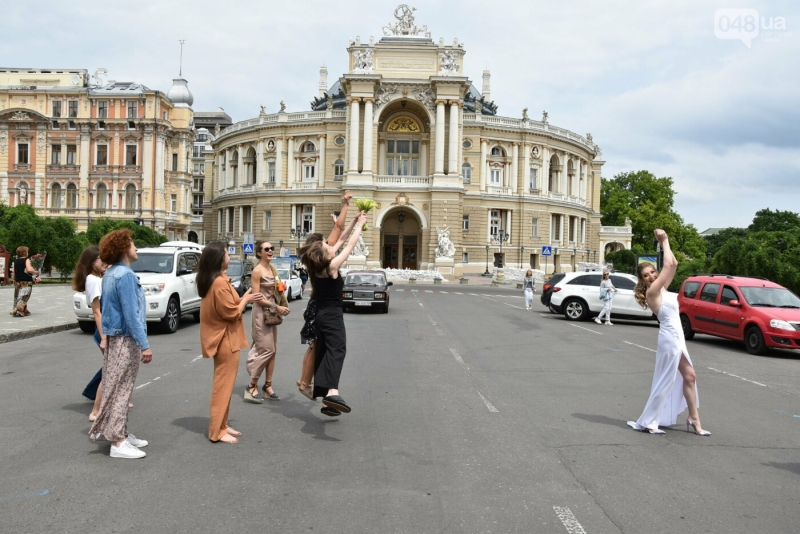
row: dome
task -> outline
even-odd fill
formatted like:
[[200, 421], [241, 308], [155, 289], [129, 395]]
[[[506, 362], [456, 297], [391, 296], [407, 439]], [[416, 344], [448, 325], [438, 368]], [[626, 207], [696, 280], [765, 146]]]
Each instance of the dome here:
[[187, 85], [188, 84], [187, 80], [181, 78], [173, 79], [173, 84], [168, 93], [167, 96], [176, 107], [191, 107], [193, 103], [193, 96]]

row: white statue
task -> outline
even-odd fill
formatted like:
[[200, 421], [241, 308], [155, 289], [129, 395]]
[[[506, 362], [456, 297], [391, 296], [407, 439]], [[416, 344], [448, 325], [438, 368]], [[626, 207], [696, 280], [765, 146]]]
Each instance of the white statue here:
[[522, 112], [522, 116], [523, 120], [529, 120], [528, 112], [528, 108], [524, 108]]
[[261, 117], [266, 116], [266, 110], [264, 105], [260, 105], [260, 115]]
[[27, 189], [23, 187], [19, 189], [19, 198], [20, 204], [26, 204], [27, 196]]
[[542, 122], [546, 124], [548, 121], [549, 114], [546, 110], [544, 112], [543, 110]]
[[439, 75], [445, 76], [452, 75], [458, 72], [460, 67], [457, 63], [457, 58], [456, 54], [452, 51], [444, 51], [440, 56], [440, 70]]
[[354, 72], [365, 74], [373, 74], [373, 52], [371, 48], [363, 51], [354, 50]]
[[282, 99], [280, 102], [280, 111], [281, 113], [285, 113], [286, 107], [285, 103]]
[[91, 78], [94, 82], [89, 85], [96, 87], [104, 87], [106, 84], [106, 77], [108, 73], [107, 69], [103, 68], [98, 68], [94, 74]]
[[453, 258], [455, 253], [455, 247], [449, 237], [449, 227], [445, 227], [442, 231], [437, 226], [438, 245], [436, 251], [436, 258]]
[[363, 235], [364, 234], [360, 235], [356, 244], [352, 251], [351, 250], [350, 256], [361, 256], [365, 257], [369, 256], [369, 249], [365, 244], [363, 239]]
[[424, 86], [413, 92], [414, 98], [419, 101], [422, 105], [431, 110], [435, 110], [435, 96], [433, 91], [430, 86]]
[[382, 27], [385, 36], [416, 36], [423, 32], [427, 38], [430, 36], [427, 25], [421, 26], [416, 26], [413, 13], [417, 8], [410, 8], [408, 5], [402, 4], [394, 10], [394, 16], [399, 22]]

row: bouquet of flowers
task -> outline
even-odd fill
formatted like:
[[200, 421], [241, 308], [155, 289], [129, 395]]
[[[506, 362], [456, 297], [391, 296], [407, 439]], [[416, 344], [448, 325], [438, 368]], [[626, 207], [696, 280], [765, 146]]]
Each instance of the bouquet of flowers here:
[[[374, 208], [378, 206], [373, 199], [362, 198], [356, 200], [356, 207], [361, 211], [367, 213]], [[362, 226], [362, 231], [368, 231], [368, 224], [365, 223], [363, 227]]]
[[34, 281], [38, 283], [41, 278], [41, 271], [43, 267], [47, 253], [43, 251], [43, 253], [35, 255], [29, 258], [29, 260], [33, 268], [39, 272], [34, 276]]

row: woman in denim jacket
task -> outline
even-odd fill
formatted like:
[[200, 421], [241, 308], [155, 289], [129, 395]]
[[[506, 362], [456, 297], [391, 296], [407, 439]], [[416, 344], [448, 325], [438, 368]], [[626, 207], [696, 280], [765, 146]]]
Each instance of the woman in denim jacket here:
[[149, 363], [153, 357], [146, 334], [146, 304], [143, 290], [130, 264], [138, 259], [136, 248], [132, 240], [132, 232], [127, 229], [120, 229], [106, 235], [100, 242], [100, 258], [111, 267], [105, 272], [102, 288], [103, 302], [102, 325], [107, 342], [102, 373], [103, 379], [102, 398], [98, 415], [89, 433], [91, 440], [107, 440], [112, 442], [110, 456], [116, 458], [142, 458], [146, 454], [139, 448], [147, 446], [148, 442], [128, 433], [127, 428], [129, 402], [138, 372], [140, 358], [142, 363]]

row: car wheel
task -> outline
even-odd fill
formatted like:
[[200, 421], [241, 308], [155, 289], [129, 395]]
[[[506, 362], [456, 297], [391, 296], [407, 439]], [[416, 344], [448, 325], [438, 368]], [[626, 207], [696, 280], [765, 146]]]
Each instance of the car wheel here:
[[168, 302], [166, 312], [161, 321], [161, 328], [163, 332], [171, 334], [177, 331], [180, 318], [180, 308], [178, 300], [173, 296]]
[[347, 308], [348, 307], [344, 306], [342, 308], [343, 313], [347, 313]]
[[389, 305], [387, 304], [383, 306], [381, 310], [381, 313], [385, 314], [388, 313], [389, 307]]
[[299, 292], [297, 297], [296, 298], [297, 300], [301, 300], [303, 297], [303, 293], [302, 288]]
[[586, 304], [581, 300], [575, 298], [564, 303], [563, 308], [565, 317], [569, 320], [577, 321], [584, 320], [588, 317], [588, 310]]
[[757, 326], [750, 326], [745, 333], [745, 345], [748, 352], [755, 355], [762, 355], [766, 353], [767, 348], [764, 341], [763, 335]]
[[693, 340], [695, 333], [692, 328], [690, 320], [687, 315], [681, 314], [680, 316], [681, 324], [684, 335], [685, 340]]
[[292, 292], [291, 288], [288, 288], [287, 290], [287, 294], [286, 299], [287, 297], [287, 302], [290, 302], [292, 299]]
[[81, 331], [88, 334], [94, 334], [97, 325], [93, 322], [87, 321], [79, 321], [78, 324]]

